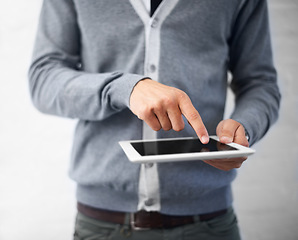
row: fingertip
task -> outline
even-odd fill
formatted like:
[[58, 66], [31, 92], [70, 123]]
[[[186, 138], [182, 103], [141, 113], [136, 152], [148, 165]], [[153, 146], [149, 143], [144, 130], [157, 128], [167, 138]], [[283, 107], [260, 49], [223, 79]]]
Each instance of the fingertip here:
[[201, 141], [203, 144], [207, 144], [209, 141], [209, 136], [204, 135], [201, 137]]

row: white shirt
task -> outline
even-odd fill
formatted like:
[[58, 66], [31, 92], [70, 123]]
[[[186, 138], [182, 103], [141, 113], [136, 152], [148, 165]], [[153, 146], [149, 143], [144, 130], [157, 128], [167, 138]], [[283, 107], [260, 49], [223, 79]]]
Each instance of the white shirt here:
[[151, 1], [149, 0], [142, 0], [143, 3], [145, 7], [148, 12], [148, 14], [150, 14], [151, 6]]

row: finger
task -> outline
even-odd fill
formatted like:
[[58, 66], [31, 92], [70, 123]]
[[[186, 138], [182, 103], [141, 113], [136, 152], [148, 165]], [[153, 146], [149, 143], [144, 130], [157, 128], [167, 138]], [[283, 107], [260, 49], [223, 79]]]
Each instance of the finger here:
[[245, 160], [248, 158], [246, 157], [242, 157], [242, 158], [224, 159], [223, 159], [205, 160], [204, 162], [216, 168], [221, 170], [228, 171], [235, 168], [240, 168]]
[[191, 102], [191, 101], [187, 95], [185, 93], [185, 95], [181, 100], [180, 98], [179, 106], [181, 110], [182, 113], [188, 121], [189, 123], [195, 131], [197, 135], [203, 144], [207, 144], [209, 141], [209, 136], [204, 124], [198, 112], [194, 107]]
[[204, 161], [211, 166], [216, 168], [220, 170], [227, 171], [229, 171], [235, 168], [240, 168], [242, 164], [238, 164], [235, 166], [236, 165], [227, 164], [223, 164], [216, 162], [208, 161]]
[[138, 118], [146, 122], [150, 128], [154, 130], [155, 131], [159, 131], [161, 128], [162, 127], [156, 115], [151, 111], [147, 111], [146, 113], [141, 116], [138, 116]]
[[183, 120], [181, 111], [178, 106], [174, 106], [176, 107], [169, 108], [168, 111], [168, 116], [170, 120], [172, 127], [173, 130], [175, 131], [179, 131], [183, 130], [185, 125]]
[[241, 124], [231, 119], [227, 119], [229, 120], [224, 120], [220, 122], [216, 130], [218, 138], [219, 138], [220, 142], [225, 143], [230, 143], [234, 141], [235, 134], [237, 130], [240, 126]]
[[162, 129], [166, 131], [170, 130], [171, 128], [172, 130], [172, 125], [170, 120], [168, 114], [162, 110], [158, 110], [156, 109], [154, 110], [155, 112], [156, 118], [157, 118], [160, 124]]

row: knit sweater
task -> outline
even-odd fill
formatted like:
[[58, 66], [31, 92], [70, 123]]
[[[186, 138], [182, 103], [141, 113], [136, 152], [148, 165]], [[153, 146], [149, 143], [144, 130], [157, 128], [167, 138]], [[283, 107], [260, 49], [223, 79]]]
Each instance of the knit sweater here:
[[[117, 143], [121, 140], [174, 137], [195, 136], [195, 132], [186, 121], [184, 131], [179, 132], [162, 130], [155, 132], [133, 114], [129, 108], [129, 98], [135, 84], [143, 78], [148, 77], [167, 85], [181, 89], [188, 94], [202, 118], [209, 133], [214, 135], [217, 124], [223, 119], [227, 89], [230, 85], [235, 94], [235, 108], [230, 118], [242, 123], [249, 135], [251, 144], [261, 139], [277, 118], [280, 98], [272, 57], [266, 0], [164, 0], [151, 18], [140, 0], [44, 0], [37, 35], [32, 62], [29, 73], [30, 89], [34, 105], [42, 112], [58, 116], [79, 119], [75, 132], [69, 173], [71, 178], [77, 182], [77, 201], [94, 207], [127, 212], [134, 212], [139, 209], [154, 210], [169, 214], [180, 215], [199, 214], [226, 208], [232, 205], [231, 182], [235, 179], [236, 171], [221, 171], [201, 161], [166, 163], [155, 164], [148, 166], [131, 163]], [[229, 83], [227, 72], [232, 76]]]

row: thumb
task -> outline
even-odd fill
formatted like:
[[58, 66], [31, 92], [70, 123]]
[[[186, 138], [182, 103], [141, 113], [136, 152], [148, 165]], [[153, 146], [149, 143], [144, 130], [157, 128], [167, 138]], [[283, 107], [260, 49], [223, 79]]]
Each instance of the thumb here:
[[220, 142], [225, 143], [230, 143], [234, 141], [235, 134], [237, 130], [241, 125], [241, 124], [236, 121], [231, 119], [227, 119], [220, 122], [217, 127], [216, 132]]

